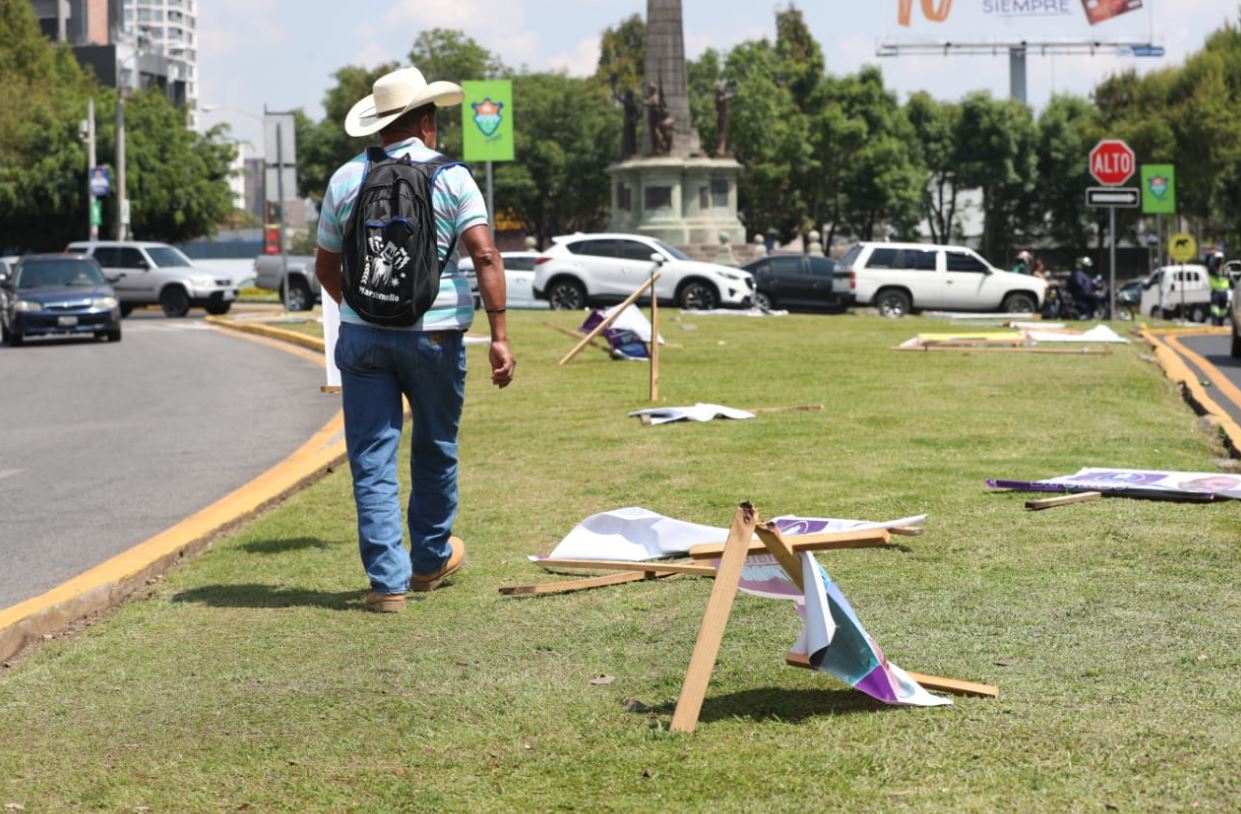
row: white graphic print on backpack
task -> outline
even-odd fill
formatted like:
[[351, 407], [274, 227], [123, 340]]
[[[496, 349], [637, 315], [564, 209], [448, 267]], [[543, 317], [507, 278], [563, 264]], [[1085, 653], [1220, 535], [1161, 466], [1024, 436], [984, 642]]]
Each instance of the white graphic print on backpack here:
[[411, 257], [405, 249], [389, 241], [381, 234], [373, 234], [368, 239], [368, 247], [365, 270], [361, 282], [361, 287], [366, 296], [396, 300], [395, 296], [388, 294], [387, 290], [396, 287], [405, 276], [404, 271], [411, 261]]

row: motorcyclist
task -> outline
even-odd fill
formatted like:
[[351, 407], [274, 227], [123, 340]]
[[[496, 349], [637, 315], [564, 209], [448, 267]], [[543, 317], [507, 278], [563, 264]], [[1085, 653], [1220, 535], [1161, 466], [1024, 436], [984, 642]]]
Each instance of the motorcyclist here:
[[1216, 326], [1223, 326], [1229, 311], [1229, 292], [1231, 285], [1231, 281], [1224, 268], [1224, 255], [1222, 251], [1217, 250], [1208, 258], [1207, 265], [1209, 273], [1208, 277], [1211, 293], [1210, 305], [1212, 324]]
[[1088, 257], [1082, 256], [1075, 261], [1073, 270], [1069, 280], [1069, 292], [1077, 305], [1082, 318], [1090, 319], [1097, 311], [1105, 310], [1106, 298], [1090, 274], [1093, 269], [1093, 261]]

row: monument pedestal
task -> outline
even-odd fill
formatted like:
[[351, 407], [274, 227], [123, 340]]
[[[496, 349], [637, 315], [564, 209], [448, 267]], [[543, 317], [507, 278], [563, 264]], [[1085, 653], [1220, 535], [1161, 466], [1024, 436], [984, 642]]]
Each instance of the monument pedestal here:
[[732, 244], [746, 244], [745, 228], [737, 217], [737, 182], [742, 170], [741, 164], [731, 158], [648, 156], [632, 158], [611, 166], [607, 170], [612, 179], [612, 196], [610, 231], [636, 233], [656, 237], [676, 246], [718, 246], [722, 234]]

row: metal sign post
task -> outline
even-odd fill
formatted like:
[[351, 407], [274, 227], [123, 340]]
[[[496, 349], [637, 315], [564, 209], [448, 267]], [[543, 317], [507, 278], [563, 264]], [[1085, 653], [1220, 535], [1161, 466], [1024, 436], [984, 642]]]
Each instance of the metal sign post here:
[[292, 112], [270, 111], [264, 108], [264, 151], [267, 158], [265, 183], [267, 203], [274, 203], [277, 209], [279, 250], [281, 259], [281, 297], [284, 312], [287, 316], [289, 288], [287, 252], [288, 248], [285, 204], [287, 192], [294, 195], [297, 189], [296, 160], [295, 117]]
[[1124, 141], [1113, 139], [1104, 139], [1095, 146], [1088, 157], [1088, 167], [1093, 177], [1105, 187], [1087, 189], [1087, 204], [1093, 207], [1109, 208], [1110, 254], [1109, 287], [1109, 319], [1114, 319], [1116, 311], [1116, 251], [1117, 245], [1116, 222], [1116, 208], [1137, 208], [1141, 202], [1140, 190], [1122, 187], [1132, 176], [1136, 168], [1136, 158], [1132, 149]]

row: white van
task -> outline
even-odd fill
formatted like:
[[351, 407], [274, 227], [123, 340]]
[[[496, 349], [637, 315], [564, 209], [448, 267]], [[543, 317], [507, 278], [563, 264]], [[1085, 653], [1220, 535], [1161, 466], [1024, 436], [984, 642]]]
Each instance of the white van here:
[[974, 251], [963, 246], [863, 242], [852, 247], [838, 266], [838, 280], [848, 271], [848, 285], [855, 304], [875, 306], [883, 316], [900, 317], [915, 310], [936, 309], [956, 311], [997, 311], [1009, 313], [1036, 313], [1041, 306], [1046, 288], [1045, 280], [995, 268]]
[[1207, 267], [1196, 264], [1164, 266], [1158, 269], [1144, 281], [1140, 305], [1141, 315], [1159, 318], [1187, 318], [1195, 322], [1206, 322], [1210, 313], [1210, 287]]

